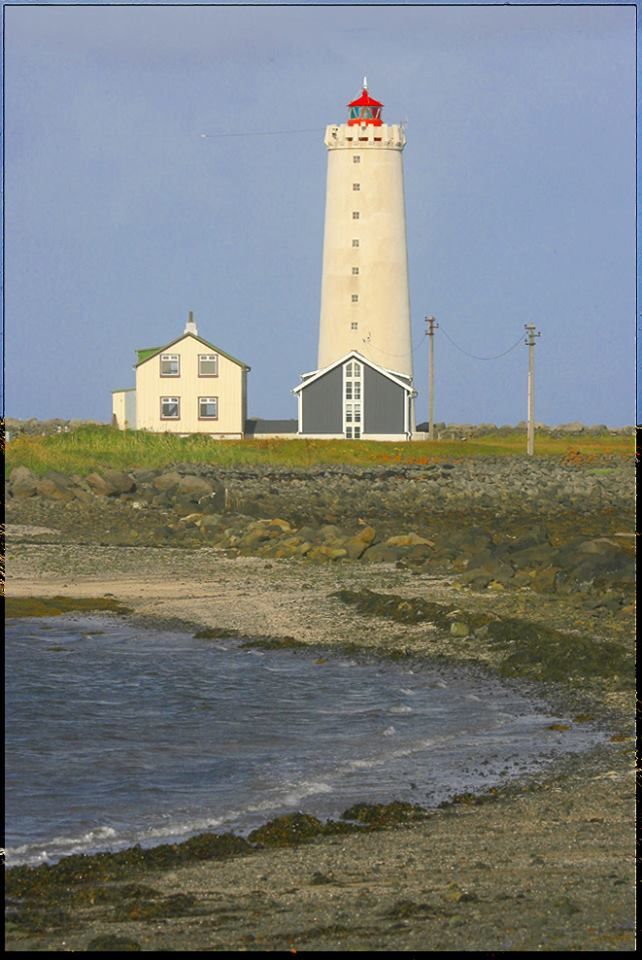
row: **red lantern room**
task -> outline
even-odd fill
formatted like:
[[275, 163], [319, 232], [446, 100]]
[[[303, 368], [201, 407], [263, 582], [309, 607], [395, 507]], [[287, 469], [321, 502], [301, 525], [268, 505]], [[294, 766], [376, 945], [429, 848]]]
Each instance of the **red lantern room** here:
[[348, 126], [363, 124], [377, 126], [382, 126], [381, 113], [383, 104], [369, 96], [367, 85], [367, 78], [364, 77], [363, 89], [360, 97], [348, 104], [349, 112]]

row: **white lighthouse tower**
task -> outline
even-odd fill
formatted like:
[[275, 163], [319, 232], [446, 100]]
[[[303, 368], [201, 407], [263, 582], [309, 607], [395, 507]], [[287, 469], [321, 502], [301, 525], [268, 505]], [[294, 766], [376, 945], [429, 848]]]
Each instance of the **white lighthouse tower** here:
[[381, 117], [383, 104], [370, 97], [365, 77], [361, 95], [349, 104], [349, 116], [346, 124], [327, 126], [325, 137], [328, 159], [318, 364], [321, 369], [353, 348], [380, 366], [413, 377], [402, 154], [407, 139], [401, 124], [385, 124]]
[[328, 158], [318, 358], [318, 369], [302, 376], [302, 382], [293, 391], [299, 400], [298, 433], [305, 436], [390, 440], [411, 439], [414, 429], [414, 397], [404, 197], [402, 152], [407, 140], [401, 124], [386, 125], [381, 118], [383, 104], [370, 96], [365, 77], [360, 97], [348, 104], [349, 116], [344, 124], [327, 126], [325, 136]]

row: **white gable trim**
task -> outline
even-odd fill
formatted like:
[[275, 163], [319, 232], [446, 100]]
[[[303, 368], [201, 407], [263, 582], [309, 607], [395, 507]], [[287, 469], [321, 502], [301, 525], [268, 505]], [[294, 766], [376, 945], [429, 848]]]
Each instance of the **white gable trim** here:
[[308, 373], [300, 374], [304, 381], [292, 390], [293, 394], [298, 394], [304, 388], [319, 379], [333, 369], [351, 359], [355, 359], [378, 372], [402, 388], [410, 395], [415, 396], [416, 392], [413, 387], [403, 380], [396, 374], [367, 359], [357, 351], [350, 351], [350, 352], [326, 367], [319, 370]]

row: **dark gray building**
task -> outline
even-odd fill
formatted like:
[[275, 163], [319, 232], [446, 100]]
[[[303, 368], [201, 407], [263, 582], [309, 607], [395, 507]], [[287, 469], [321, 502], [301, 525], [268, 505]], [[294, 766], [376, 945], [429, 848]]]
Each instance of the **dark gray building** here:
[[409, 377], [385, 369], [364, 357], [355, 350], [325, 368], [302, 375], [302, 383], [292, 390], [298, 399], [298, 435], [322, 438], [397, 440], [409, 440], [412, 430], [412, 400], [416, 394]]

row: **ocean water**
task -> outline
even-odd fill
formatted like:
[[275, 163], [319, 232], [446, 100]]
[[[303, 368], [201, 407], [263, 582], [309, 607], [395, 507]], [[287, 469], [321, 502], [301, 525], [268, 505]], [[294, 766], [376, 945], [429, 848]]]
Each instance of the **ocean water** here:
[[279, 814], [301, 810], [322, 817], [336, 817], [355, 801], [387, 802], [396, 799], [433, 806], [458, 792], [487, 788], [546, 766], [562, 753], [585, 750], [605, 739], [605, 734], [584, 724], [561, 732], [546, 729], [551, 723], [568, 721], [512, 684], [453, 668], [430, 668], [309, 651], [266, 651], [244, 648], [235, 640], [206, 641], [179, 630], [155, 629], [110, 615], [8, 621], [6, 632], [6, 839], [8, 864], [53, 862], [65, 855], [181, 840], [204, 830], [245, 832]]

